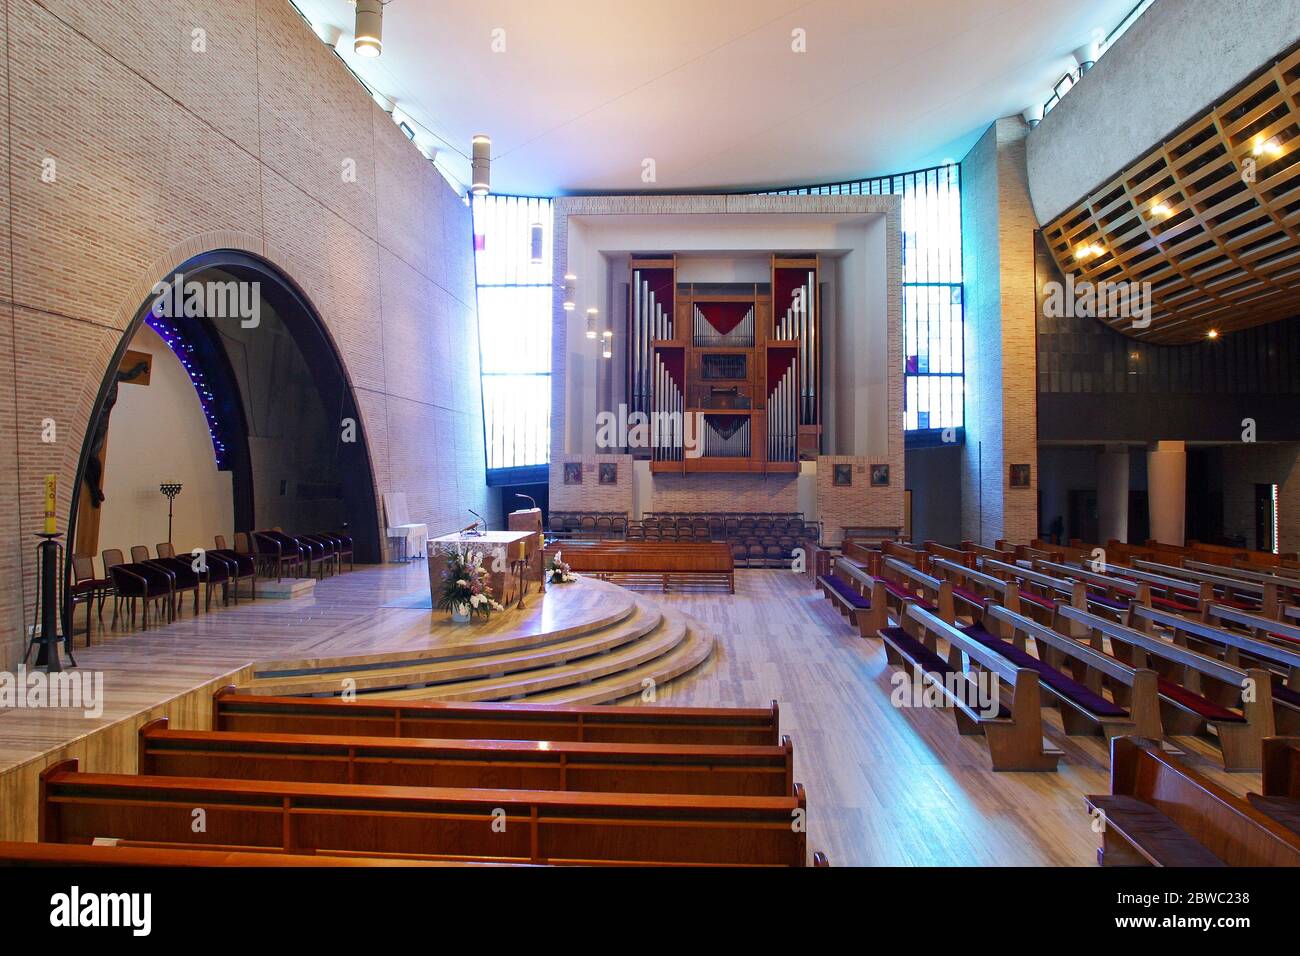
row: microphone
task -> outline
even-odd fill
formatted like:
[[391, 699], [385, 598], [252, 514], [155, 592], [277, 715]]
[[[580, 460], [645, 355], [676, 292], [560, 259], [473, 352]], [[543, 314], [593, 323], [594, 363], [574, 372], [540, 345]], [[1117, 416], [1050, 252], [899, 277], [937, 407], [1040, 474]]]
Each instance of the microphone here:
[[537, 503], [533, 497], [525, 494], [517, 493], [516, 492], [515, 497], [525, 499], [529, 501], [533, 509], [537, 509]]

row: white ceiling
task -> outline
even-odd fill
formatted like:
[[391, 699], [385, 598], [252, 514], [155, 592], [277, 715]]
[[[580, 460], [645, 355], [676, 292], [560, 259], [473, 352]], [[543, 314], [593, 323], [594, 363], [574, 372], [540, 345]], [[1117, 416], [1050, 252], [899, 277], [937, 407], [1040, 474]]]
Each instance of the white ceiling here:
[[[469, 181], [469, 138], [482, 131], [493, 138], [492, 186], [495, 192], [543, 195], [576, 191], [679, 190], [788, 185], [843, 180], [960, 160], [989, 122], [1046, 99], [1054, 82], [1072, 65], [1071, 50], [1110, 31], [1136, 0], [657, 0], [648, 4], [630, 0], [393, 0], [385, 7], [383, 56], [371, 61], [350, 52], [354, 9], [347, 0], [295, 0], [309, 20], [343, 28], [340, 52], [365, 80], [429, 132], [442, 162], [457, 179]], [[805, 30], [807, 53], [791, 52], [792, 30]], [[642, 181], [643, 159], [655, 159], [656, 182]], [[505, 52], [493, 52], [493, 30], [504, 29]]]

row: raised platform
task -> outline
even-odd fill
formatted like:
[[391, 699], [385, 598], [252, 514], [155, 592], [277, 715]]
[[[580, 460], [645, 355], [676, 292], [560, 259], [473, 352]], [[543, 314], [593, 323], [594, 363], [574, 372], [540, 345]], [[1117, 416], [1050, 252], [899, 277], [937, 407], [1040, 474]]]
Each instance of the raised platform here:
[[632, 697], [681, 675], [707, 659], [715, 641], [681, 612], [666, 610], [615, 585], [587, 578], [528, 596], [526, 609], [498, 614], [485, 624], [453, 624], [444, 612], [431, 611], [423, 566], [367, 567], [326, 579], [302, 597], [242, 602], [144, 632], [97, 634], [95, 646], [75, 649], [80, 670], [103, 674], [102, 714], [44, 708], [0, 710], [0, 839], [35, 839], [36, 775], [50, 762], [76, 756], [89, 771], [135, 773], [137, 730], [146, 721], [166, 715], [176, 728], [203, 729], [211, 727], [211, 695], [222, 686], [235, 683], [244, 693], [335, 694], [354, 689], [360, 697], [491, 701], [526, 698], [531, 701], [596, 703]]

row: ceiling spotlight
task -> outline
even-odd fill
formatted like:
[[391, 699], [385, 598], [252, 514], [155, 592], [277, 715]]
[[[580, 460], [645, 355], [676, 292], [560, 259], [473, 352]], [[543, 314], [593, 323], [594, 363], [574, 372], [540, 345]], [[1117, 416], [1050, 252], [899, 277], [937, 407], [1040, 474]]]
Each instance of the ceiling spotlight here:
[[586, 337], [593, 340], [597, 338], [597, 327], [598, 309], [593, 307], [586, 310], [586, 318], [587, 322], [586, 329]]
[[1044, 115], [1044, 109], [1041, 103], [1035, 106], [1031, 106], [1022, 111], [1022, 117], [1031, 129], [1036, 127], [1042, 120]]
[[530, 228], [531, 263], [535, 265], [540, 265], [543, 261], [543, 248], [544, 232], [543, 225], [539, 222], [532, 224]]
[[575, 301], [576, 297], [576, 275], [569, 273], [564, 276], [564, 288], [563, 307], [564, 311], [569, 312], [574, 311], [576, 305]]
[[315, 25], [314, 29], [319, 38], [328, 46], [333, 49], [337, 47], [342, 36], [342, 30], [334, 25], [325, 23]]
[[1168, 218], [1172, 213], [1171, 209], [1165, 202], [1157, 202], [1151, 206], [1150, 211], [1152, 215], [1162, 218]]
[[1104, 253], [1104, 249], [1100, 244], [1096, 243], [1085, 242], [1080, 244], [1075, 248], [1074, 257], [1077, 261], [1082, 262], [1099, 256]]
[[475, 196], [486, 196], [490, 191], [491, 138], [484, 134], [478, 134], [472, 137], [472, 182], [471, 191]]
[[1087, 43], [1077, 48], [1073, 51], [1073, 55], [1080, 69], [1080, 75], [1087, 72], [1094, 65], [1098, 55], [1098, 49], [1099, 45], [1095, 40]]
[[382, 51], [382, 34], [383, 0], [356, 0], [355, 31], [353, 50], [358, 55], [370, 58], [380, 57]]
[[1217, 329], [1211, 328], [1206, 332], [1206, 337], [1211, 340], [1217, 339], [1219, 337], [1219, 333]]
[[612, 358], [612, 337], [610, 338], [606, 338], [602, 354], [604, 359], [608, 359]]
[[1257, 140], [1253, 148], [1253, 155], [1258, 156], [1264, 155], [1275, 156], [1281, 155], [1282, 150], [1282, 146], [1276, 137], [1272, 137], [1266, 140]]

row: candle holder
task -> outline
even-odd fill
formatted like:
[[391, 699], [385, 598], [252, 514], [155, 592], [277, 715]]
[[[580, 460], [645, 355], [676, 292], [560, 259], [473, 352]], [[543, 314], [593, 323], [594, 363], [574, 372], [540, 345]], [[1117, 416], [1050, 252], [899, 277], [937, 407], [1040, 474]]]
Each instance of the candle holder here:
[[172, 544], [173, 510], [174, 500], [180, 493], [183, 485], [179, 482], [162, 482], [159, 487], [160, 492], [167, 497], [169, 503], [168, 510], [168, 527], [167, 542]]

